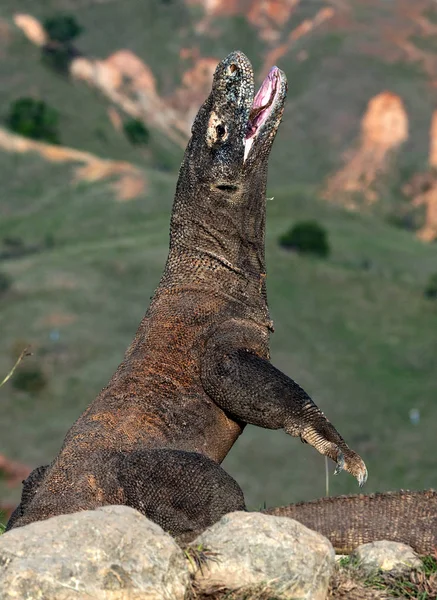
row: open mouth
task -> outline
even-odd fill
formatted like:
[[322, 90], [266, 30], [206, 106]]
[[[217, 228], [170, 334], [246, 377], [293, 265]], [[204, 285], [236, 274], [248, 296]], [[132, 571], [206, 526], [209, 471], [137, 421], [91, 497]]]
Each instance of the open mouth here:
[[279, 83], [280, 77], [278, 67], [273, 66], [261, 86], [254, 99], [251, 111], [249, 116], [244, 143], [245, 147], [244, 154], [244, 161], [246, 160], [254, 141], [262, 126], [264, 124], [274, 108], [276, 98], [280, 88]]

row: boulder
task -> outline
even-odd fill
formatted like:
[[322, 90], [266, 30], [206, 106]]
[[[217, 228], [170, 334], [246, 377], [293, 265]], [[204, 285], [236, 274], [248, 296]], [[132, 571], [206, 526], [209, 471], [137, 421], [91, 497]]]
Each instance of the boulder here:
[[206, 564], [194, 574], [195, 585], [199, 592], [208, 594], [217, 589], [240, 590], [249, 593], [262, 592], [275, 599], [299, 598], [301, 600], [324, 600], [327, 596], [329, 580], [335, 566], [335, 552], [329, 540], [290, 518], [270, 516], [258, 513], [235, 512], [224, 516], [220, 521], [208, 529], [193, 541], [191, 546], [201, 551], [205, 548]]
[[352, 558], [357, 561], [361, 568], [366, 572], [370, 574], [378, 570], [387, 571], [399, 574], [407, 572], [414, 568], [422, 568], [422, 562], [416, 552], [409, 546], [405, 544], [391, 541], [375, 541], [375, 542], [359, 545], [352, 555]]
[[73, 598], [80, 600], [182, 600], [190, 583], [190, 578], [184, 554], [171, 537], [158, 526], [135, 510], [125, 506], [108, 506], [92, 511], [86, 511], [55, 517], [12, 530], [0, 537], [0, 600], [20, 599], [69, 600]]

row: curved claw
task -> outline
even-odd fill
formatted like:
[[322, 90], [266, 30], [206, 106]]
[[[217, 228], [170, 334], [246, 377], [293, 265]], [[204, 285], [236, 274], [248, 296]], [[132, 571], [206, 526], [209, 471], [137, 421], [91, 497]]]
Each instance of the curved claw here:
[[338, 452], [337, 459], [337, 464], [336, 468], [334, 472], [334, 475], [336, 475], [343, 471], [345, 466], [345, 459], [342, 451], [339, 450]]
[[366, 467], [365, 470], [357, 476], [357, 479], [360, 487], [364, 487], [363, 486], [366, 482], [368, 477], [368, 473]]

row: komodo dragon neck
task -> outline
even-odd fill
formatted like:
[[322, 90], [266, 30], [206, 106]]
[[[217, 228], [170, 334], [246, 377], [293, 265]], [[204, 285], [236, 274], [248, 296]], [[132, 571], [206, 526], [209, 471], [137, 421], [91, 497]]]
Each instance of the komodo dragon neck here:
[[243, 68], [225, 75], [239, 79], [237, 86], [231, 86], [223, 93], [222, 81], [224, 73], [231, 68], [235, 56], [231, 55], [229, 62], [223, 61], [216, 72], [211, 94], [200, 110], [192, 129], [192, 137], [186, 150], [180, 170], [171, 219], [169, 255], [158, 292], [173, 285], [186, 286], [194, 282], [207, 288], [218, 289], [260, 310], [255, 319], [271, 326], [268, 314], [265, 278], [266, 273], [265, 258], [266, 189], [268, 156], [281, 119], [286, 91], [286, 80], [277, 68], [273, 68], [254, 99], [252, 66], [238, 55]]
[[222, 273], [229, 273], [244, 286], [253, 281], [258, 285], [265, 274], [265, 214], [267, 170], [263, 169], [233, 183], [229, 183], [229, 178], [223, 176], [215, 183], [198, 181], [196, 186], [191, 180], [190, 154], [188, 149], [177, 188], [170, 229], [170, 249], [165, 274], [177, 279], [181, 277], [180, 268], [181, 256], [190, 263], [194, 261], [198, 265], [198, 270], [193, 273], [195, 277], [199, 277], [199, 269], [203, 280], [211, 284], [217, 281], [217, 268]]

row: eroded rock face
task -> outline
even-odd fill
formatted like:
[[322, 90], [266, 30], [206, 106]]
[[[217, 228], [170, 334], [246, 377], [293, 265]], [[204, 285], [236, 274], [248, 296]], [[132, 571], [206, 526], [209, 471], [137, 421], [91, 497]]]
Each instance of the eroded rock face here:
[[294, 598], [320, 600], [326, 598], [329, 580], [334, 567], [335, 555], [332, 545], [326, 538], [289, 518], [268, 516], [258, 513], [235, 512], [225, 516], [217, 523], [200, 535], [192, 544], [195, 548], [201, 546], [216, 554], [213, 560], [208, 560], [206, 566], [195, 573], [195, 582], [201, 591], [207, 593], [218, 587], [233, 590], [244, 588], [248, 590], [268, 590], [274, 598]]
[[361, 134], [359, 143], [356, 149], [350, 151], [348, 159], [344, 167], [328, 180], [325, 195], [327, 199], [340, 198], [343, 204], [350, 208], [355, 208], [353, 195], [357, 193], [362, 195], [368, 203], [376, 202], [378, 196], [374, 188], [380, 175], [386, 172], [390, 166], [390, 159], [395, 151], [408, 139], [408, 116], [402, 100], [399, 96], [389, 91], [384, 91], [370, 99], [361, 123]]
[[20, 28], [29, 40], [38, 46], [43, 47], [48, 41], [48, 37], [43, 27], [39, 21], [30, 15], [24, 14], [15, 14], [14, 17], [14, 22], [17, 27]]
[[378, 570], [387, 571], [400, 574], [409, 571], [414, 568], [422, 568], [422, 562], [416, 552], [408, 545], [401, 543], [389, 541], [376, 541], [371, 543], [361, 545], [355, 551], [352, 556], [356, 559], [362, 569], [366, 572], [371, 573]]
[[0, 600], [9, 600], [13, 598], [42, 598], [46, 600], [92, 599], [97, 600], [182, 600], [189, 584], [189, 574], [183, 552], [169, 535], [134, 509], [123, 506], [109, 506], [93, 511], [85, 511], [33, 523], [25, 527], [14, 529], [0, 537]]

